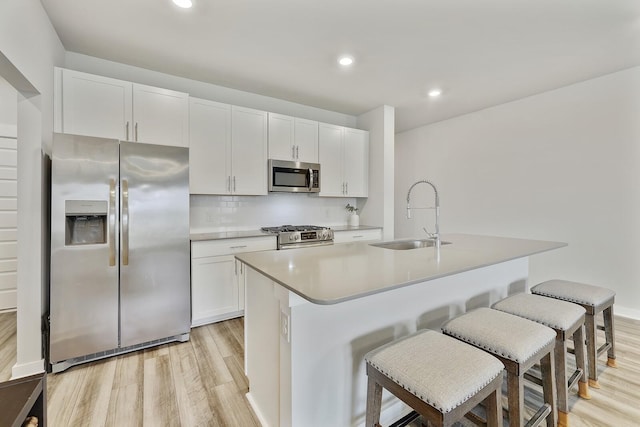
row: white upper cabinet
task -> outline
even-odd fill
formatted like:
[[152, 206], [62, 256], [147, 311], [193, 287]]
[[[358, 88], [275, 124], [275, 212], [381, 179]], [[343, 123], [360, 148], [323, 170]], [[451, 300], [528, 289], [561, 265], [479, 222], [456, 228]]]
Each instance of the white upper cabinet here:
[[255, 195], [266, 195], [268, 191], [267, 184], [267, 112], [242, 107], [232, 106], [232, 129], [231, 160], [232, 167], [231, 190], [232, 194]]
[[190, 180], [190, 194], [230, 194], [229, 180], [231, 175], [231, 105], [194, 98], [190, 98], [189, 114]]
[[282, 160], [295, 160], [294, 127], [294, 119], [293, 117], [272, 113], [268, 113], [268, 158]]
[[56, 107], [62, 114], [55, 114], [58, 118], [55, 131], [59, 132], [82, 135], [129, 140], [132, 130], [132, 84], [124, 81], [68, 70], [56, 68], [55, 75], [60, 93], [58, 98], [60, 102], [56, 102]]
[[313, 163], [318, 163], [318, 122], [274, 113], [268, 113], [269, 128], [268, 132], [269, 152], [268, 158], [272, 159], [285, 160]]
[[369, 132], [363, 130], [348, 128], [344, 128], [344, 169], [345, 195], [352, 197], [368, 197], [368, 173], [369, 151]]
[[188, 146], [188, 94], [70, 70], [55, 68], [54, 72], [55, 86], [54, 131], [58, 132], [175, 146]]
[[369, 133], [366, 131], [328, 124], [320, 123], [319, 128], [319, 156], [321, 167], [321, 188], [320, 196], [333, 197], [368, 197], [368, 179]]
[[295, 130], [294, 134], [295, 138], [296, 156], [296, 161], [311, 163], [318, 163], [318, 157], [319, 125], [317, 121], [308, 120], [299, 118], [295, 118]]
[[190, 136], [190, 193], [195, 194], [248, 195], [267, 195], [267, 112], [229, 105], [191, 97], [189, 114]]
[[319, 158], [321, 167], [320, 176], [320, 196], [339, 197], [344, 197], [343, 156], [343, 127], [321, 123], [319, 125]]
[[137, 84], [133, 84], [133, 115], [134, 131], [133, 141], [164, 145], [188, 146], [188, 133], [189, 129], [188, 110], [188, 94], [160, 88]]

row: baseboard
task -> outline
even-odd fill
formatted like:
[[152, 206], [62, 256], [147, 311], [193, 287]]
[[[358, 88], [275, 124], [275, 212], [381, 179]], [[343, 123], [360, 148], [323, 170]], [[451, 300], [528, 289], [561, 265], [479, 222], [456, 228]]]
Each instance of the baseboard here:
[[250, 392], [249, 392], [245, 395], [249, 404], [261, 425], [263, 427], [269, 427], [269, 425], [264, 418], [264, 417], [258, 408]]
[[629, 318], [636, 320], [640, 320], [640, 310], [623, 307], [622, 307], [617, 304], [615, 304], [613, 309], [614, 315]]
[[36, 374], [45, 372], [44, 365], [44, 358], [36, 361], [23, 364], [15, 364], [12, 368], [12, 379], [16, 379]]
[[16, 309], [17, 305], [17, 289], [11, 289], [7, 290], [0, 290], [0, 312], [5, 311], [11, 311]]

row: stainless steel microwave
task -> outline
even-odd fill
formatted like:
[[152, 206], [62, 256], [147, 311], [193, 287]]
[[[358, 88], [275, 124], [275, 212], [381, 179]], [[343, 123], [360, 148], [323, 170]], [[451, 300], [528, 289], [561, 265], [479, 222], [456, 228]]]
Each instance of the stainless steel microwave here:
[[297, 192], [316, 193], [320, 191], [320, 164], [270, 159], [268, 162], [269, 178], [269, 192]]

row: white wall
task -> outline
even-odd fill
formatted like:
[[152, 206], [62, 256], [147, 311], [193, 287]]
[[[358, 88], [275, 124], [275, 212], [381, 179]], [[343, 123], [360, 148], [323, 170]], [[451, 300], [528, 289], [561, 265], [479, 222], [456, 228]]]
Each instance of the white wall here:
[[17, 115], [17, 101], [18, 99], [16, 89], [11, 86], [0, 74], [0, 137], [16, 137]]
[[46, 207], [46, 182], [43, 172], [42, 149], [51, 146], [53, 118], [53, 88], [52, 69], [54, 65], [62, 66], [64, 50], [39, 0], [5, 0], [0, 3], [0, 74], [19, 91], [17, 102], [18, 169], [18, 260], [17, 362], [13, 369], [13, 378], [43, 371], [40, 323], [45, 304], [43, 300], [48, 276], [46, 253], [47, 216], [44, 211]]
[[384, 105], [357, 117], [358, 128], [368, 130], [370, 134], [369, 145], [369, 169], [368, 198], [358, 199], [357, 205], [360, 210], [360, 223], [364, 225], [378, 226], [383, 227], [383, 237], [388, 240], [394, 237], [394, 169], [395, 111], [394, 107]]
[[396, 236], [420, 235], [421, 219], [405, 219], [406, 190], [412, 181], [423, 178], [431, 179], [438, 187], [441, 194], [441, 220], [443, 232], [465, 232], [568, 242], [569, 247], [532, 257], [530, 266], [531, 284], [551, 278], [561, 278], [606, 286], [616, 291], [616, 313], [640, 318], [640, 174], [640, 66], [395, 135], [396, 136]]

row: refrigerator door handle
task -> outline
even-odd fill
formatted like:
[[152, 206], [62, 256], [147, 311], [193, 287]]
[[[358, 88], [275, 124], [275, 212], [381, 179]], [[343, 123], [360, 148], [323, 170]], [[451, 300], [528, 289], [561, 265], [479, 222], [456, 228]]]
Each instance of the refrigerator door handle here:
[[124, 179], [122, 181], [122, 265], [129, 265], [129, 199], [129, 195], [128, 180]]
[[109, 243], [109, 266], [116, 266], [116, 254], [115, 245], [116, 229], [115, 231], [116, 223], [115, 203], [116, 199], [116, 184], [114, 179], [110, 179], [109, 212], [109, 237], [108, 235]]

